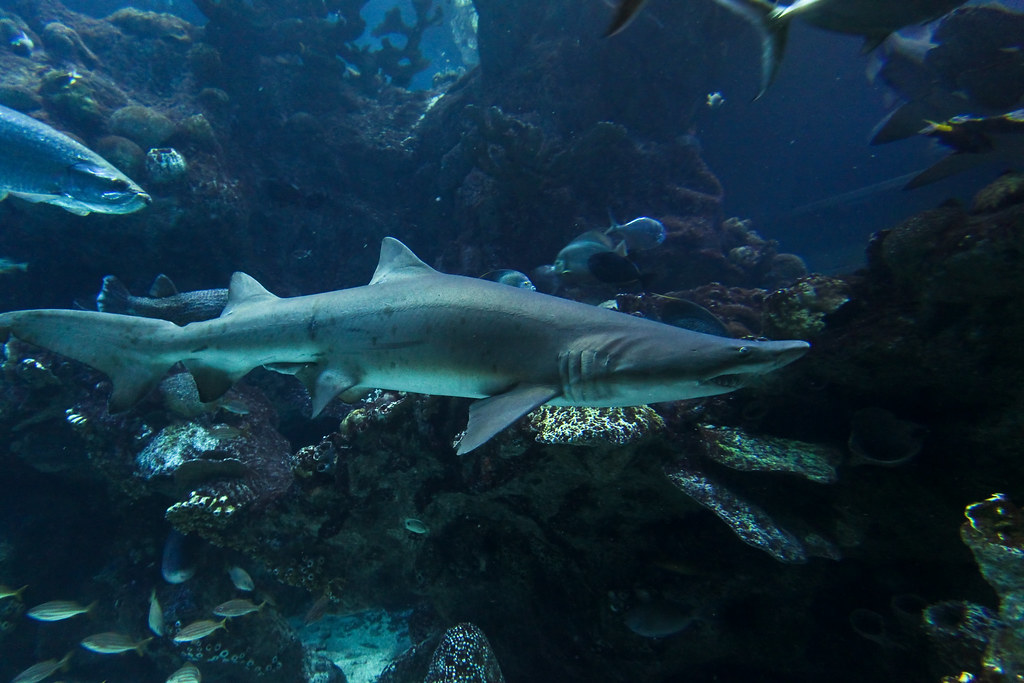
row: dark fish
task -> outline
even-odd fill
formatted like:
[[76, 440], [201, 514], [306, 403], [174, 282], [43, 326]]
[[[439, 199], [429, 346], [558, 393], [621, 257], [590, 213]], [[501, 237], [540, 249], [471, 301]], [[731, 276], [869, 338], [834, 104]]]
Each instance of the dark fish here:
[[504, 683], [504, 678], [498, 662], [484, 633], [472, 623], [462, 623], [447, 630], [433, 655], [424, 683]]
[[667, 600], [656, 598], [638, 604], [626, 612], [623, 617], [625, 625], [633, 632], [648, 638], [663, 638], [683, 631], [695, 621], [694, 611]]
[[109, 275], [104, 278], [102, 288], [96, 299], [97, 311], [115, 313], [168, 320], [182, 326], [189, 323], [213, 319], [220, 315], [227, 303], [227, 289], [200, 290], [180, 293], [168, 277], [161, 274], [155, 280], [148, 297], [133, 296], [121, 281], [113, 275]]
[[331, 602], [329, 596], [325, 593], [318, 598], [312, 605], [303, 617], [303, 624], [308, 625], [317, 622], [324, 617]]
[[624, 30], [635, 18], [644, 5], [646, 4], [647, 0], [622, 0], [617, 7], [614, 17], [605, 34], [606, 38], [612, 36]]
[[593, 281], [593, 274], [590, 269], [590, 259], [593, 255], [603, 253], [613, 253], [624, 258], [626, 254], [626, 245], [620, 242], [617, 247], [611, 239], [601, 231], [592, 230], [579, 235], [559, 251], [554, 262], [554, 271], [564, 282], [575, 283]]
[[194, 557], [196, 542], [178, 531], [172, 529], [165, 542], [163, 551], [161, 568], [162, 576], [168, 583], [177, 584], [187, 582], [195, 573], [196, 569]]
[[[714, 0], [720, 5], [750, 22], [760, 32], [762, 47], [761, 95], [775, 77], [787, 40], [790, 22], [797, 17], [819, 28], [841, 33], [864, 36], [868, 49], [876, 47], [890, 34], [904, 27], [927, 22], [938, 18], [963, 4], [968, 0], [797, 0], [790, 4], [778, 4], [764, 0]], [[646, 3], [636, 0], [622, 0], [612, 25], [609, 29], [609, 35], [625, 27]]]
[[890, 36], [874, 54], [869, 70], [869, 78], [885, 85], [900, 102], [875, 128], [872, 135], [872, 144], [886, 143], [916, 135], [929, 121], [943, 121], [967, 111], [976, 116], [1001, 114], [1024, 103], [1024, 61], [1022, 57], [1021, 38], [1024, 33], [1024, 13], [995, 4], [964, 7], [927, 26], [904, 29]]
[[616, 252], [599, 252], [591, 255], [587, 262], [587, 270], [598, 281], [610, 284], [621, 284], [641, 281], [641, 275], [637, 267], [627, 258]]
[[913, 189], [985, 164], [1019, 165], [1024, 157], [1024, 108], [1003, 115], [987, 117], [958, 116], [943, 122], [930, 124], [921, 134], [933, 137], [952, 149], [952, 153], [919, 174], [906, 185], [904, 189]]
[[707, 309], [689, 300], [663, 295], [651, 295], [657, 298], [659, 303], [658, 312], [662, 322], [686, 329], [712, 335], [726, 337], [730, 336], [726, 327], [719, 318]]
[[12, 195], [33, 203], [50, 203], [78, 215], [91, 213], [124, 214], [139, 210], [151, 202], [151, 198], [139, 186], [96, 153], [64, 134], [34, 118], [0, 105], [0, 200]]

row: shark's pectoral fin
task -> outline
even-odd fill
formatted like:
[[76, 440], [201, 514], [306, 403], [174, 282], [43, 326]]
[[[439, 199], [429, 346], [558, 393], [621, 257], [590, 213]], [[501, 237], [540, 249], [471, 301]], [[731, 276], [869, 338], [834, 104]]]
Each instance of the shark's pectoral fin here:
[[358, 386], [358, 378], [343, 370], [334, 368], [327, 368], [313, 364], [309, 364], [294, 373], [307, 389], [310, 395], [312, 403], [312, 417], [316, 417], [325, 408], [327, 404], [337, 396]]
[[470, 452], [484, 443], [527, 413], [559, 395], [561, 391], [558, 387], [543, 385], [520, 385], [507, 392], [476, 401], [469, 408], [469, 420], [465, 435], [459, 444], [457, 452], [460, 455]]
[[195, 360], [185, 360], [184, 364], [195, 380], [200, 400], [205, 403], [218, 399], [226, 393], [236, 381], [246, 374], [248, 370], [233, 372]]

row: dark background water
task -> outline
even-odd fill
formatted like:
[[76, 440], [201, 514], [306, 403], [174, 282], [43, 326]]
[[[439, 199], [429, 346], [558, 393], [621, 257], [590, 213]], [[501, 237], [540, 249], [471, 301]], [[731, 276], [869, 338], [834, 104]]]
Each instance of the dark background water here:
[[[885, 87], [870, 82], [865, 73], [869, 58], [859, 38], [835, 34], [794, 21], [777, 81], [756, 101], [760, 64], [758, 37], [750, 25], [721, 9], [706, 28], [718, 36], [725, 57], [705, 76], [711, 92], [720, 91], [727, 100], [722, 107], [699, 109], [691, 125], [680, 111], [680, 133], [691, 132], [701, 145], [704, 158], [725, 187], [725, 213], [753, 220], [761, 235], [781, 241], [785, 250], [802, 254], [813, 271], [846, 272], [861, 265], [867, 237], [949, 197], [969, 200], [972, 191], [995, 174], [993, 168], [909, 192], [903, 191], [901, 178], [929, 166], [947, 152], [928, 140], [913, 139], [882, 146], [869, 146], [870, 129], [887, 113]], [[123, 6], [174, 13], [200, 25], [206, 20], [189, 0], [155, 0], [127, 3], [122, 0], [68, 0], [67, 7], [101, 17]], [[463, 66], [448, 29], [443, 25], [426, 31], [423, 50], [433, 65], [414, 79], [413, 89], [429, 88], [433, 73]], [[362, 12], [372, 27], [394, 3], [390, 0], [369, 3]], [[658, 1], [651, 2], [637, 21], [651, 23], [666, 32], [674, 29], [660, 22]], [[673, 60], [696, 59], [682, 44], [677, 53], [664, 57]]]

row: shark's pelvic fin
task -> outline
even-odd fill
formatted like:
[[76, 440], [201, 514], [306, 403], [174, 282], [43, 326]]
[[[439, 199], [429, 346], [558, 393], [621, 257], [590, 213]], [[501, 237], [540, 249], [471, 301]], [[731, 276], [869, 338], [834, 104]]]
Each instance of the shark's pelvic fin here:
[[462, 455], [473, 450], [489, 440], [524, 415], [559, 395], [561, 390], [557, 387], [542, 385], [520, 385], [507, 392], [476, 401], [469, 407], [469, 420], [466, 432], [458, 447], [457, 454]]
[[435, 274], [440, 274], [421, 260], [407, 247], [399, 241], [391, 237], [385, 237], [382, 244], [378, 265], [369, 284], [374, 285], [403, 278]]
[[234, 372], [196, 360], [185, 360], [184, 364], [195, 380], [200, 400], [205, 403], [216, 400], [222, 396], [243, 376], [249, 372], [250, 368]]
[[231, 277], [228, 294], [228, 302], [220, 317], [228, 316], [240, 307], [258, 303], [264, 303], [268, 301], [277, 300], [278, 298], [262, 286], [257, 280], [242, 272], [235, 272]]
[[312, 403], [312, 417], [316, 417], [336, 396], [357, 386], [358, 379], [342, 370], [331, 368], [323, 368], [315, 364], [311, 364], [296, 373], [296, 377], [305, 385], [310, 395]]

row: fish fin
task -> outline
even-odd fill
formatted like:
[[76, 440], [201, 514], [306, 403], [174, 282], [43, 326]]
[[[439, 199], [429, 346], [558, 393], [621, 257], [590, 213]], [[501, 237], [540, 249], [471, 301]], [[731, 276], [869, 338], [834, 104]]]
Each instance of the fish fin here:
[[[779, 6], [765, 0], [714, 0], [721, 6], [739, 16], [755, 27], [761, 37], [761, 66], [760, 89], [755, 100], [760, 98], [775, 79], [787, 41], [790, 18], [789, 10], [794, 6]], [[803, 5], [799, 2], [793, 5]]]
[[167, 275], [160, 273], [154, 280], [149, 290], [148, 295], [153, 298], [164, 298], [178, 294], [179, 292], [172, 280]]
[[3, 201], [8, 195], [8, 191], [6, 190], [0, 190], [0, 201]]
[[920, 132], [926, 125], [927, 120], [934, 117], [936, 111], [934, 106], [925, 101], [911, 101], [901, 105], [888, 114], [876, 124], [871, 133], [870, 144], [874, 145], [883, 144], [912, 137]]
[[208, 364], [198, 360], [184, 360], [184, 364], [195, 380], [200, 400], [204, 403], [208, 403], [222, 397], [236, 381], [246, 374], [248, 370], [234, 372]]
[[951, 176], [974, 168], [982, 164], [989, 159], [991, 155], [962, 153], [952, 153], [923, 171], [910, 180], [902, 189], [907, 190], [915, 189], [938, 181]]
[[278, 363], [272, 363], [264, 364], [263, 367], [268, 370], [281, 374], [296, 376], [302, 371], [313, 365], [309, 363], [293, 362], [280, 362]]
[[351, 374], [339, 369], [327, 368], [313, 364], [309, 364], [293, 374], [304, 384], [311, 397], [312, 405], [312, 417], [316, 417], [336, 396], [356, 387], [358, 382]]
[[628, 258], [628, 248], [625, 240], [621, 240], [618, 245], [614, 248], [613, 253], [623, 258]]
[[225, 317], [231, 314], [240, 307], [277, 300], [278, 298], [267, 290], [254, 278], [242, 272], [235, 272], [231, 278], [228, 293], [228, 302], [220, 316]]
[[154, 639], [152, 636], [150, 636], [141, 641], [136, 645], [135, 650], [139, 657], [144, 656], [145, 652], [145, 648], [148, 643]]
[[605, 32], [604, 37], [610, 37], [615, 35], [622, 31], [635, 19], [642, 7], [646, 4], [647, 0], [621, 0], [618, 4], [615, 14], [611, 23]]
[[107, 375], [112, 380], [113, 390], [109, 405], [113, 412], [124, 411], [156, 386], [176, 360], [172, 352], [164, 353], [161, 349], [174, 346], [180, 339], [181, 329], [168, 321], [139, 317], [132, 317], [99, 312], [51, 309], [8, 312], [0, 315], [0, 339], [6, 334], [12, 334], [19, 339], [84, 363]]
[[417, 257], [410, 249], [397, 239], [390, 237], [385, 237], [382, 242], [381, 250], [378, 265], [369, 284], [374, 285], [403, 278], [434, 274], [438, 272]]
[[96, 307], [98, 311], [103, 312], [121, 314], [129, 314], [129, 307], [130, 293], [126, 286], [115, 276], [109, 275], [103, 278], [101, 290], [96, 299]]
[[877, 48], [889, 37], [890, 33], [883, 34], [880, 34], [865, 36], [861, 50], [861, 54], [867, 54], [873, 51]]
[[66, 672], [70, 669], [69, 663], [71, 659], [75, 652], [75, 650], [71, 650], [67, 653], [66, 653], [62, 659], [58, 661], [58, 667], [61, 672]]
[[544, 385], [520, 385], [506, 392], [475, 401], [469, 408], [469, 420], [465, 434], [459, 444], [457, 454], [462, 455], [471, 451], [483, 444], [526, 414], [560, 394], [560, 388]]
[[126, 411], [138, 402], [157, 386], [170, 367], [163, 364], [154, 364], [146, 365], [141, 359], [137, 362], [127, 365], [114, 372], [109, 373], [113, 386], [112, 392], [108, 402], [108, 410], [112, 413], [121, 413]]

